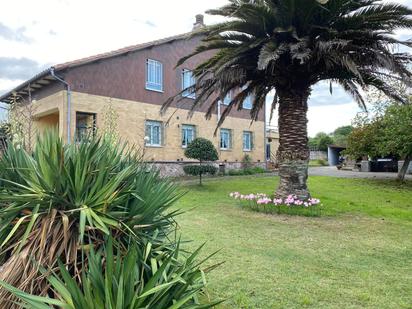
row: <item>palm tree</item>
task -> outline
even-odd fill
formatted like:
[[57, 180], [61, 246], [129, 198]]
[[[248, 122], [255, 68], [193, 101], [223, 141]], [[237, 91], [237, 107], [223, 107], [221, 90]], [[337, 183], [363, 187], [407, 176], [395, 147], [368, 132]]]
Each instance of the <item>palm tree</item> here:
[[[211, 52], [212, 56], [194, 69], [196, 82], [190, 91], [196, 91], [196, 98], [193, 102], [193, 110], [210, 98], [207, 117], [214, 112], [219, 101], [232, 91], [236, 93], [220, 119], [220, 126], [232, 108], [242, 109], [242, 102], [249, 95], [254, 95], [254, 103], [251, 112], [251, 119], [256, 120], [270, 92], [275, 91], [272, 110], [278, 107], [279, 119], [280, 147], [278, 152], [280, 183], [276, 193], [280, 198], [295, 193], [300, 199], [308, 199], [310, 195], [306, 185], [309, 154], [307, 132], [307, 120], [308, 100], [313, 86], [321, 81], [328, 81], [332, 92], [332, 83], [338, 84], [351, 94], [359, 105], [365, 109], [365, 102], [362, 96], [362, 89], [372, 86], [394, 99], [402, 101], [402, 97], [390, 85], [387, 80], [400, 79], [409, 84], [412, 75], [407, 66], [412, 62], [411, 54], [396, 52], [395, 48], [400, 45], [411, 46], [410, 42], [397, 40], [393, 35], [397, 29], [412, 28], [412, 10], [402, 5], [385, 3], [375, 0], [230, 0], [230, 3], [218, 9], [210, 10], [206, 13], [225, 17], [226, 21], [203, 28], [195, 34], [204, 34], [202, 43], [194, 52], [179, 61], [178, 66], [193, 56], [206, 52]], [[177, 95], [164, 104], [165, 108], [181, 96]]]

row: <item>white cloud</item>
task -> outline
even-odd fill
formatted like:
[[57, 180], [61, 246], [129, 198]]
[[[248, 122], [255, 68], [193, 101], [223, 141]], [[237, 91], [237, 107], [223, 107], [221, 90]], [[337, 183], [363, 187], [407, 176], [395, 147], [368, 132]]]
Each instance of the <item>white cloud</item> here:
[[308, 132], [309, 136], [315, 136], [319, 132], [323, 132], [330, 133], [334, 131], [338, 127], [346, 125], [350, 125], [352, 120], [361, 109], [353, 102], [341, 105], [319, 106], [313, 106], [309, 108], [308, 117], [309, 121], [308, 126]]

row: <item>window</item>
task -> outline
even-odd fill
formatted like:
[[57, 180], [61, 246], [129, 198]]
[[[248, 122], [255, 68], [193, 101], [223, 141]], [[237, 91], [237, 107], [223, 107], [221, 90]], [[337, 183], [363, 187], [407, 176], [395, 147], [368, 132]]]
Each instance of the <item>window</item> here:
[[225, 105], [229, 105], [232, 100], [232, 91], [229, 91], [225, 97], [224, 96], [223, 103]]
[[88, 138], [89, 137], [94, 136], [96, 131], [96, 114], [92, 113], [90, 113], [76, 112], [76, 141], [79, 142]]
[[227, 129], [221, 129], [220, 132], [220, 148], [223, 150], [227, 150], [231, 148], [231, 130]]
[[252, 138], [253, 136], [252, 132], [246, 131], [244, 131], [243, 134], [243, 150], [246, 151], [251, 151], [253, 146], [252, 142]]
[[156, 91], [163, 91], [163, 65], [161, 62], [154, 60], [149, 59], [147, 60], [146, 69], [146, 89]]
[[162, 123], [157, 121], [146, 121], [145, 128], [145, 137], [146, 145], [149, 146], [161, 146], [162, 140]]
[[[248, 96], [247, 96], [243, 102], [242, 107], [245, 109], [252, 109], [253, 101], [252, 103], [253, 99], [253, 97], [254, 96], [250, 95]], [[244, 86], [242, 89], [243, 90], [245, 90], [247, 87]]]
[[[192, 71], [185, 69], [184, 69], [182, 73], [182, 90], [184, 90], [194, 85], [195, 83], [195, 79], [193, 76], [193, 75]], [[191, 90], [187, 90], [183, 92], [182, 96], [185, 97], [195, 99], [196, 96], [195, 93], [190, 91]]]
[[195, 137], [195, 126], [191, 125], [183, 125], [182, 128], [182, 147], [186, 148], [187, 147], [189, 143], [193, 141]]

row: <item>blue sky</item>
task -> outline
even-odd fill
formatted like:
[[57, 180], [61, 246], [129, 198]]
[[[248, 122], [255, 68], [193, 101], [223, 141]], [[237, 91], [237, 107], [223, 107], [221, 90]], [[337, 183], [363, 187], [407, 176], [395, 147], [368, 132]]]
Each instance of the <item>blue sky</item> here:
[[[180, 0], [176, 1], [164, 0], [139, 1], [133, 0], [42, 0], [40, 5], [39, 1], [21, 0], [3, 2], [0, 12], [0, 79], [0, 93], [7, 91], [50, 65], [100, 53], [130, 45], [190, 31], [194, 21], [194, 16], [208, 9], [220, 6], [226, 2], [225, 0]], [[313, 136], [320, 131], [331, 132], [338, 126], [349, 124], [359, 109], [352, 99], [336, 86], [331, 96], [328, 85], [322, 83], [314, 87], [309, 103], [309, 135]], [[219, 21], [215, 17], [206, 16], [205, 21], [209, 24]], [[412, 0], [398, 0], [397, 3], [412, 5]], [[401, 32], [398, 34], [405, 38], [412, 37], [412, 33]]]

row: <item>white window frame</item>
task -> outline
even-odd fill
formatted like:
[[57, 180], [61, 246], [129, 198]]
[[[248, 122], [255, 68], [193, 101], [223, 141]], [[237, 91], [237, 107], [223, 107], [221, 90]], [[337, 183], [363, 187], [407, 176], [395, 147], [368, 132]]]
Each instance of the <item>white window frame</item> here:
[[[195, 79], [193, 76], [193, 71], [188, 69], [183, 69], [182, 72], [182, 90], [184, 90], [195, 84]], [[196, 93], [191, 93], [188, 91], [184, 91], [182, 94], [182, 96], [187, 98], [194, 99], [196, 98]], [[190, 83], [190, 85], [186, 85], [185, 82], [185, 74], [191, 74]]]
[[[251, 94], [247, 96], [242, 103], [242, 108], [244, 109], [251, 110], [253, 106], [253, 97]], [[241, 90], [245, 90], [247, 87], [245, 86], [241, 88], [243, 89]]]
[[[163, 139], [162, 132], [163, 126], [162, 122], [158, 121], [147, 120], [145, 123], [145, 146], [154, 147], [161, 147], [162, 145], [162, 137]], [[154, 143], [153, 138], [154, 132], [154, 128], [158, 126], [158, 143]], [[150, 127], [150, 135], [147, 135], [148, 127], [149, 125]]]
[[228, 106], [232, 100], [232, 96], [233, 94], [232, 90], [230, 90], [223, 99], [222, 103], [224, 104], [222, 105]]
[[[188, 144], [193, 141], [196, 137], [196, 130], [195, 125], [184, 124], [183, 123], [181, 132], [182, 136], [182, 148], [187, 148]], [[190, 129], [192, 132], [192, 139], [189, 141], [187, 138], [185, 131], [189, 131]]]
[[[159, 61], [151, 59], [147, 59], [146, 64], [146, 89], [149, 90], [159, 92], [163, 92], [163, 64]], [[151, 79], [153, 80], [149, 80], [149, 78]]]
[[[221, 129], [220, 132], [220, 149], [223, 150], [229, 150], [231, 149], [232, 135], [231, 130], [229, 129]], [[222, 142], [223, 140], [223, 136], [225, 135], [227, 134], [227, 144], [225, 147]]]
[[[252, 142], [253, 137], [253, 133], [250, 131], [243, 131], [243, 151], [252, 151], [253, 147], [253, 140]], [[248, 145], [246, 145], [246, 141], [245, 137], [248, 136], [249, 136]]]

